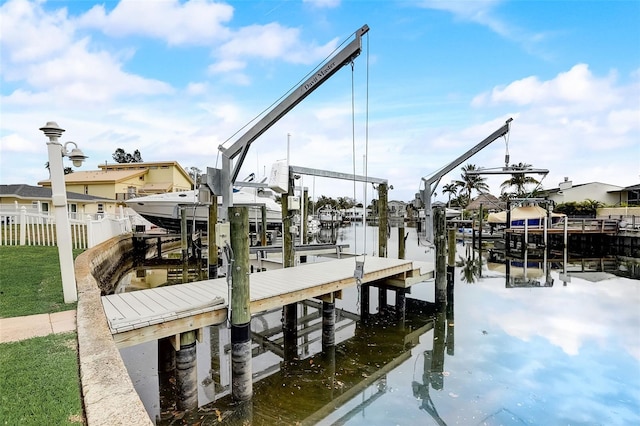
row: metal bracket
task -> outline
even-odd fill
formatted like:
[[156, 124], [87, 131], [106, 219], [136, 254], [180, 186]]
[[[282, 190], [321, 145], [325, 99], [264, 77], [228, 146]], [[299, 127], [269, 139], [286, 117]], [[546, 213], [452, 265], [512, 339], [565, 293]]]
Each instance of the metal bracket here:
[[364, 261], [356, 261], [356, 266], [354, 272], [354, 278], [357, 280], [362, 280], [362, 279], [364, 275]]

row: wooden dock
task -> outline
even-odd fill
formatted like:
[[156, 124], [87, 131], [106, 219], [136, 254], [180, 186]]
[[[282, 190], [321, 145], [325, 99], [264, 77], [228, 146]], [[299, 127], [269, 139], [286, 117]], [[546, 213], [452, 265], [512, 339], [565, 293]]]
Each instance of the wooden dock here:
[[[226, 321], [228, 310], [228, 287], [226, 278], [215, 279], [102, 296], [102, 302], [111, 332], [118, 347], [125, 347], [165, 337], [175, 336], [190, 330], [199, 330], [208, 325], [220, 324]], [[250, 274], [250, 309], [253, 314], [333, 293], [339, 296], [341, 290], [358, 285], [354, 277], [355, 258], [346, 258]], [[361, 283], [405, 288], [434, 277], [434, 265], [430, 263], [377, 257], [358, 257], [359, 262], [364, 260], [364, 273]]]

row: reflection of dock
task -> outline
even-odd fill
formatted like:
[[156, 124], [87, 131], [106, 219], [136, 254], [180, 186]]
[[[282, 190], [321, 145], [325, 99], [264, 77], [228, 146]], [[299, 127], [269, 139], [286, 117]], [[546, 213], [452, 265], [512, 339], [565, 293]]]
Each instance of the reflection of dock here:
[[[226, 320], [228, 291], [226, 278], [221, 278], [140, 291], [102, 296], [102, 302], [114, 340], [120, 348], [177, 334], [209, 325], [220, 324]], [[312, 298], [317, 298], [327, 294], [338, 293], [347, 288], [357, 286], [354, 276], [355, 263], [354, 259], [341, 259], [332, 261], [302, 265], [297, 267], [273, 270], [250, 275], [250, 311], [254, 314]], [[366, 257], [362, 283], [387, 285], [404, 288], [433, 277], [433, 266], [422, 262], [374, 257]]]

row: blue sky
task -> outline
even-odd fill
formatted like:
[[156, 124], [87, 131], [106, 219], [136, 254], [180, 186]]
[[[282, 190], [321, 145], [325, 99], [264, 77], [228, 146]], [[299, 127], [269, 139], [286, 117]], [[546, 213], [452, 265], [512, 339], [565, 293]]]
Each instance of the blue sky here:
[[[89, 157], [82, 169], [96, 169], [99, 163], [111, 162], [115, 149], [140, 150], [145, 161], [177, 160], [183, 167], [218, 167], [218, 146], [234, 134], [291, 88], [364, 23], [371, 27], [353, 69], [344, 68], [254, 142], [239, 175], [268, 173], [273, 162], [286, 157], [289, 138], [291, 164], [346, 173], [364, 174], [388, 180], [395, 187], [388, 197], [409, 202], [420, 188], [421, 180], [465, 152], [513, 117], [508, 143], [511, 164], [521, 162], [551, 170], [542, 187], [553, 188], [566, 176], [576, 184], [596, 181], [624, 186], [640, 183], [640, 1], [242, 1], [238, 2], [188, 1], [35, 1], [11, 0], [0, 3], [0, 77], [0, 183], [34, 183], [47, 178], [45, 136], [37, 129], [52, 120], [67, 130], [62, 141], [76, 141]], [[365, 197], [361, 184], [308, 177], [303, 182], [313, 195]], [[492, 169], [503, 166], [507, 145], [499, 139], [467, 162]], [[504, 176], [488, 178], [492, 194], [498, 195]], [[459, 169], [442, 178], [441, 185], [460, 178]], [[367, 187], [367, 201], [376, 195]]]

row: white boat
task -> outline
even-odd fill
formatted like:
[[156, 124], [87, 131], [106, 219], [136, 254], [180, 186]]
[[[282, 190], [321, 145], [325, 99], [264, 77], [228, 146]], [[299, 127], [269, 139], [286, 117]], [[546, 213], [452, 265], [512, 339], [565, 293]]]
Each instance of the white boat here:
[[[543, 227], [543, 218], [550, 217], [550, 222], [548, 226], [561, 222], [567, 216], [559, 213], [549, 213], [543, 208], [539, 206], [522, 206], [520, 207], [514, 207], [511, 211], [510, 219], [511, 221], [511, 227], [524, 227], [525, 221], [529, 227]], [[494, 213], [489, 213], [487, 221], [490, 224], [506, 224], [507, 220], [507, 212], [505, 211]]]
[[332, 208], [323, 208], [319, 210], [318, 215], [321, 226], [336, 226], [341, 224], [343, 219], [341, 212]]
[[[159, 227], [173, 231], [180, 231], [181, 211], [183, 207], [187, 207], [187, 219], [189, 223], [195, 222], [195, 229], [202, 230], [207, 229], [208, 213], [208, 206], [198, 202], [198, 191], [192, 190], [188, 191], [164, 193], [130, 199], [124, 202], [145, 219]], [[267, 229], [280, 231], [282, 220], [281, 206], [270, 196], [264, 196], [261, 191], [253, 188], [243, 188], [233, 190], [233, 203], [237, 206], [244, 205], [249, 207], [249, 215], [250, 229], [255, 232], [256, 224], [260, 224], [262, 219], [261, 208], [264, 204], [266, 211]], [[218, 206], [222, 206], [222, 197], [218, 197]], [[271, 194], [267, 189], [266, 193]]]

